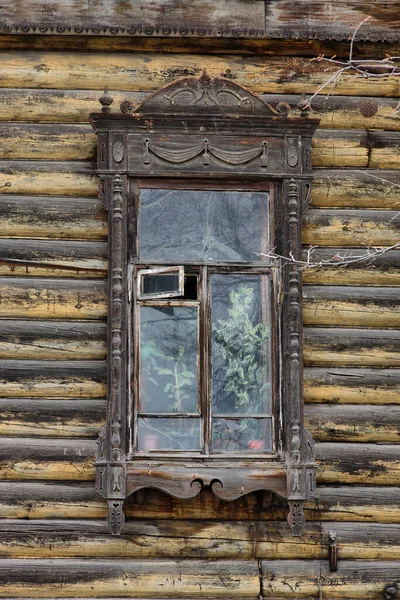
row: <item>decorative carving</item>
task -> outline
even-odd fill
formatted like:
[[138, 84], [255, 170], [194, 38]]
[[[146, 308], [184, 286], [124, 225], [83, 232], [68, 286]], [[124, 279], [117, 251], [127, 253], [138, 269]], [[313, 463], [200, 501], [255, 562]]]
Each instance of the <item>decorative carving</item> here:
[[299, 154], [298, 149], [295, 145], [290, 145], [288, 149], [287, 156], [287, 161], [289, 166], [291, 167], [295, 167], [298, 163], [299, 159]]
[[109, 525], [110, 529], [112, 535], [120, 535], [123, 525], [125, 521], [125, 516], [123, 510], [124, 500], [108, 500], [109, 512], [107, 517], [107, 521]]
[[107, 84], [104, 88], [104, 92], [102, 96], [99, 99], [99, 101], [102, 106], [102, 113], [110, 113], [111, 110], [110, 107], [113, 102], [113, 98], [109, 95], [108, 88]]
[[105, 453], [106, 431], [106, 426], [107, 428], [106, 424], [101, 430], [98, 437], [96, 441], [96, 462], [99, 462], [105, 459]]
[[293, 536], [301, 536], [303, 527], [305, 522], [305, 518], [303, 510], [304, 504], [304, 500], [288, 500], [289, 508], [289, 514], [287, 519], [292, 531]]
[[300, 464], [301, 458], [300, 447], [301, 449], [300, 430], [299, 421], [296, 421], [292, 427], [292, 438], [291, 442], [292, 452], [292, 460], [293, 464]]
[[266, 167], [268, 159], [268, 142], [264, 141], [261, 143], [260, 147], [241, 151], [230, 151], [219, 148], [210, 144], [209, 139], [203, 139], [202, 142], [194, 146], [181, 150], [174, 150], [170, 148], [164, 148], [151, 143], [150, 138], [145, 138], [144, 143], [145, 149], [143, 157], [144, 164], [151, 164], [151, 153], [160, 159], [170, 163], [179, 164], [189, 161], [202, 154], [202, 164], [208, 167], [210, 160], [210, 154], [221, 161], [231, 165], [237, 165], [246, 163], [260, 156], [260, 167]]
[[124, 147], [123, 142], [119, 140], [115, 142], [113, 146], [112, 153], [113, 158], [116, 163], [120, 163], [123, 160], [124, 156]]

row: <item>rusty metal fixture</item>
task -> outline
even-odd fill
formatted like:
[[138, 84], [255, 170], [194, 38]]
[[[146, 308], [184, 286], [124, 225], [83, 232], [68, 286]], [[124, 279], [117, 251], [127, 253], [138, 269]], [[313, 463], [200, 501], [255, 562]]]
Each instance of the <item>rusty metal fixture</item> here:
[[374, 116], [377, 112], [378, 110], [378, 106], [376, 102], [372, 100], [368, 99], [363, 99], [359, 104], [359, 109], [362, 115], [366, 117], [370, 117]]
[[329, 531], [329, 547], [328, 551], [329, 565], [330, 572], [337, 572], [338, 550], [336, 538], [336, 533]]
[[107, 84], [104, 88], [104, 92], [102, 96], [99, 99], [99, 101], [102, 106], [102, 113], [110, 113], [110, 106], [113, 102], [113, 98], [109, 95], [108, 88]]
[[387, 600], [393, 600], [396, 596], [399, 589], [399, 587], [397, 583], [392, 583], [394, 584], [388, 584], [384, 589], [383, 593], [383, 597]]

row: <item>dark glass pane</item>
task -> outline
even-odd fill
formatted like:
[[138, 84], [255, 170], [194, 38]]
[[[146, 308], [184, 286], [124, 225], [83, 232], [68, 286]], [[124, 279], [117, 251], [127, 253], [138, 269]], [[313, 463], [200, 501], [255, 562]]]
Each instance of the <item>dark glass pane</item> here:
[[177, 190], [142, 189], [140, 194], [139, 223], [139, 258], [149, 260], [168, 260], [180, 262], [185, 260], [206, 261], [243, 262], [266, 260], [265, 255], [268, 251], [268, 206], [269, 196], [268, 192], [236, 191]]
[[138, 446], [140, 451], [169, 450], [201, 450], [200, 431], [200, 419], [196, 418], [156, 418], [140, 417], [138, 420]]
[[212, 425], [212, 450], [218, 452], [237, 451], [260, 452], [272, 451], [272, 422], [271, 418], [264, 418], [260, 419], [252, 418], [235, 419], [221, 418], [214, 418]]
[[230, 414], [234, 413], [249, 414], [271, 414], [271, 359], [270, 326], [269, 277], [265, 275], [230, 275], [211, 275], [211, 316], [212, 330], [211, 359], [212, 381], [212, 413]]
[[179, 290], [179, 273], [167, 274], [146, 274], [142, 276], [142, 294], [155, 294], [170, 293], [175, 292], [178, 296]]
[[145, 306], [140, 308], [140, 398], [141, 412], [162, 413], [178, 413], [197, 412], [198, 408], [198, 312], [196, 307]]

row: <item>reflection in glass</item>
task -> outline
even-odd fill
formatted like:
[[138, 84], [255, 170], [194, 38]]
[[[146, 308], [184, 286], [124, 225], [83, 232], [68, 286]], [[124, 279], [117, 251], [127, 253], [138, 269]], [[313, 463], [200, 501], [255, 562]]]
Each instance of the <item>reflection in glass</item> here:
[[142, 294], [150, 294], [152, 295], [157, 294], [177, 292], [176, 293], [177, 296], [179, 293], [179, 274], [149, 274], [143, 275], [142, 282]]
[[198, 374], [197, 370], [198, 342], [198, 332], [197, 307], [149, 306], [140, 307], [140, 411], [147, 413], [193, 413], [198, 411]]
[[187, 260], [200, 261], [252, 262], [266, 260], [265, 255], [268, 251], [268, 210], [269, 192], [240, 191], [184, 190], [141, 189], [139, 213], [139, 258], [149, 260], [170, 260], [179, 262]]
[[212, 333], [211, 358], [212, 378], [212, 410], [214, 414], [271, 414], [271, 377], [270, 373], [271, 357], [270, 335], [269, 280], [268, 276], [228, 274], [226, 275], [211, 275], [211, 311]]
[[139, 417], [138, 422], [138, 445], [140, 451], [171, 450], [201, 450], [200, 433], [200, 418], [157, 418]]
[[212, 428], [212, 445], [213, 451], [219, 452], [236, 451], [263, 452], [272, 451], [272, 423], [271, 418], [244, 418], [238, 419], [218, 418], [214, 418]]

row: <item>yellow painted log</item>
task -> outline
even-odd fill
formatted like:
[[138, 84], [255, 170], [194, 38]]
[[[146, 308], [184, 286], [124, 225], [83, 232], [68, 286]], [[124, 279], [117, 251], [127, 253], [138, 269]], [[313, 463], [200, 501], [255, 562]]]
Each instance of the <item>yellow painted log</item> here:
[[44, 195], [55, 196], [70, 196], [85, 197], [97, 197], [97, 178], [95, 174], [90, 175], [73, 172], [73, 163], [71, 166], [71, 172], [54, 172], [38, 171], [33, 164], [22, 170], [19, 163], [15, 168], [0, 170], [0, 194]]
[[[0, 81], [0, 87], [17, 88], [23, 87], [36, 88], [77, 89], [102, 89], [105, 83], [109, 86], [110, 90], [131, 91], [153, 91], [182, 75], [200, 76], [203, 68], [207, 69], [208, 74], [212, 77], [228, 74], [230, 78], [259, 93], [300, 94], [304, 91], [311, 94], [332, 77], [331, 71], [326, 69], [326, 65], [306, 58], [282, 57], [251, 57], [161, 54], [89, 53], [21, 52], [2, 52], [2, 71]], [[340, 77], [336, 83], [325, 90], [337, 95], [357, 95], [398, 97], [398, 82], [396, 77], [371, 79]]]
[[372, 263], [368, 269], [357, 269], [347, 266], [344, 268], [330, 266], [326, 267], [310, 268], [303, 271], [303, 283], [308, 284], [331, 285], [351, 285], [360, 286], [364, 285], [373, 286], [400, 286], [400, 273], [399, 269], [389, 269], [381, 270]]

